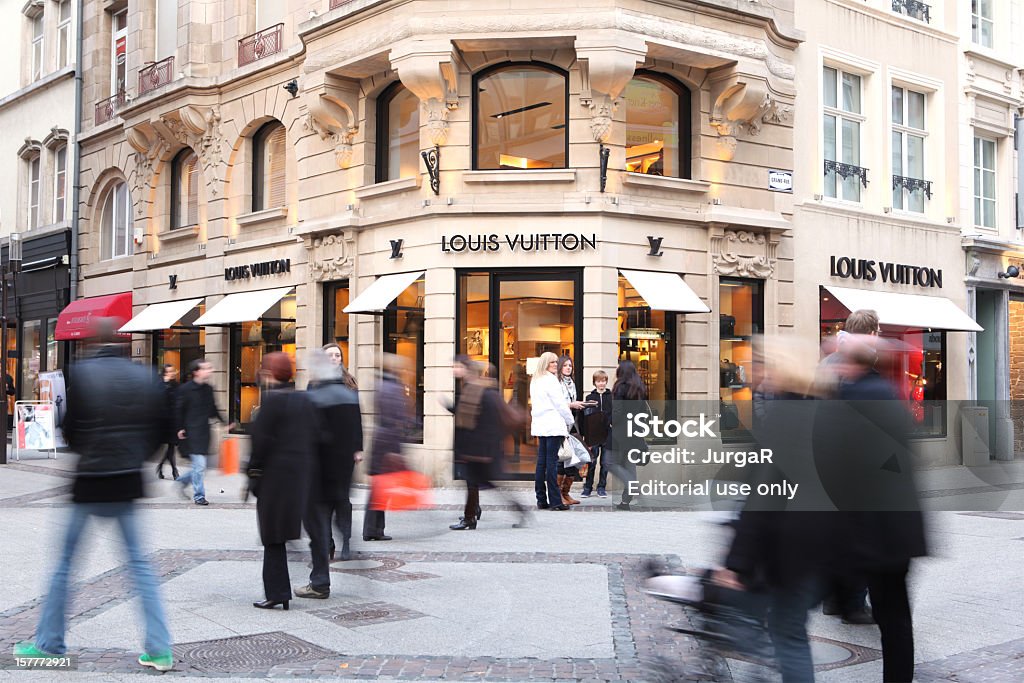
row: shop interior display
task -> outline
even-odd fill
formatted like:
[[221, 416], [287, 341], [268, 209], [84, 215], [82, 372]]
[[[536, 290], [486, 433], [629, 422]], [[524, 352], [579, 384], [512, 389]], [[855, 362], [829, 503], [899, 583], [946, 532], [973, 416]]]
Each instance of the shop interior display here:
[[763, 309], [763, 299], [760, 282], [756, 281], [722, 279], [720, 283], [719, 306], [719, 387], [722, 416], [723, 438], [739, 439], [744, 437], [744, 429], [752, 425], [753, 374], [752, 370], [753, 338], [762, 331]]

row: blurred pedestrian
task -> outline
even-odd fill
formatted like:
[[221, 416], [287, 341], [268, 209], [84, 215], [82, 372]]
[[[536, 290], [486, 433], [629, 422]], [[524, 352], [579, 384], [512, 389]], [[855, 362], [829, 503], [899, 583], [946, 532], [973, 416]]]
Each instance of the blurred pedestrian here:
[[166, 450], [156, 469], [159, 478], [164, 479], [163, 469], [164, 463], [170, 462], [172, 479], [177, 480], [179, 475], [175, 459], [175, 451], [178, 445], [177, 428], [177, 393], [179, 386], [177, 379], [178, 372], [173, 364], [163, 364], [162, 381], [164, 392], [164, 415], [165, 425], [164, 443]]
[[264, 547], [263, 576], [265, 600], [252, 603], [257, 608], [272, 609], [280, 605], [287, 611], [292, 594], [287, 562], [286, 542], [300, 538], [303, 516], [307, 508], [311, 485], [312, 467], [322, 436], [318, 415], [307, 393], [295, 391], [292, 383], [293, 369], [291, 358], [283, 352], [273, 352], [262, 356], [260, 378], [264, 385], [260, 407], [251, 427], [251, 453], [248, 465], [249, 489], [257, 498], [257, 511], [260, 536]]
[[309, 584], [294, 591], [296, 596], [302, 598], [327, 598], [330, 593], [330, 577], [329, 564], [333, 554], [333, 538], [332, 521], [338, 511], [337, 525], [342, 537], [341, 560], [350, 560], [351, 514], [350, 488], [355, 464], [362, 459], [363, 431], [358, 394], [345, 383], [340, 363], [335, 363], [324, 351], [314, 351], [311, 355], [308, 369], [310, 380], [307, 394], [319, 413], [324, 436], [319, 443], [313, 463], [309, 505], [303, 522], [309, 536], [312, 564]]
[[[492, 481], [496, 478], [503, 455], [503, 444], [506, 434], [504, 411], [514, 409], [505, 405], [493, 376], [493, 368], [485, 375], [483, 371], [485, 366], [468, 358], [464, 357], [456, 360], [455, 371], [463, 374], [463, 385], [454, 408], [455, 422], [453, 451], [456, 463], [462, 467], [467, 489], [467, 497], [463, 515], [458, 523], [450, 526], [451, 530], [471, 530], [476, 529], [481, 510], [480, 501], [480, 490], [495, 488]], [[509, 500], [520, 516], [514, 527], [519, 528], [527, 525], [526, 509], [510, 495]]]
[[558, 452], [574, 421], [569, 403], [558, 379], [559, 358], [553, 352], [545, 352], [539, 357], [530, 386], [531, 412], [531, 434], [538, 437], [539, 443], [535, 473], [535, 490], [538, 508], [562, 511], [570, 509], [563, 501], [560, 482], [558, 478]]
[[587, 469], [582, 497], [592, 496], [596, 471], [600, 464], [600, 474], [597, 480], [597, 496], [606, 497], [608, 468], [605, 453], [610, 444], [613, 403], [612, 394], [608, 386], [609, 376], [604, 370], [597, 370], [593, 375], [594, 389], [587, 395], [583, 412], [581, 433], [591, 453], [591, 462]]
[[[569, 434], [578, 433], [577, 425], [585, 405], [579, 398], [579, 394], [573, 378], [574, 366], [570, 355], [564, 355], [559, 358], [557, 374], [559, 386], [570, 409], [573, 419], [572, 423], [569, 427]], [[578, 467], [567, 467], [560, 461], [557, 467], [557, 482], [560, 488], [562, 504], [573, 505], [580, 504], [580, 501], [571, 497], [571, 488], [573, 483], [582, 479]]]
[[[328, 512], [328, 521], [329, 559], [334, 561], [336, 553], [336, 546], [333, 535], [332, 524], [336, 525], [343, 537], [343, 549], [339, 559], [346, 561], [351, 559], [350, 543], [352, 522], [352, 506], [350, 498], [352, 471], [350, 470], [346, 479], [342, 478], [338, 480], [339, 492], [334, 505]], [[329, 342], [321, 348], [341, 379], [343, 385], [356, 394], [358, 409], [358, 383], [345, 365], [341, 347], [337, 343]], [[360, 416], [359, 447], [353, 455], [353, 466], [363, 460], [361, 414]], [[320, 384], [319, 380], [311, 379], [307, 388], [312, 390]], [[332, 377], [325, 382], [336, 385], [337, 376], [332, 372]]]
[[69, 578], [75, 553], [90, 517], [112, 518], [117, 521], [128, 555], [128, 566], [141, 601], [145, 627], [145, 650], [138, 660], [143, 666], [166, 672], [173, 667], [170, 636], [155, 577], [141, 546], [134, 501], [144, 495], [142, 469], [160, 442], [163, 416], [163, 399], [159, 385], [150, 369], [120, 357], [113, 343], [115, 330], [123, 322], [101, 319], [97, 324], [96, 338], [99, 343], [88, 358], [74, 365], [68, 387], [68, 409], [64, 421], [64, 433], [69, 445], [79, 455], [72, 491], [72, 504], [58, 563], [45, 598], [34, 642], [21, 642], [14, 647], [14, 656], [51, 658], [65, 655], [66, 608]]
[[875, 370], [879, 344], [877, 336], [853, 334], [843, 345], [838, 401], [827, 402], [828, 409], [817, 414], [814, 445], [823, 482], [839, 511], [842, 561], [866, 578], [872, 615], [881, 633], [884, 682], [913, 680], [914, 652], [912, 617], [906, 582], [912, 558], [927, 555], [924, 523], [913, 478], [912, 461], [908, 438], [911, 422], [908, 406], [897, 394], [893, 385]]
[[[213, 389], [209, 382], [214, 366], [204, 358], [193, 360], [190, 366], [191, 380], [180, 387], [177, 396], [177, 434], [182, 452], [189, 456], [192, 466], [189, 472], [174, 478], [180, 484], [182, 493], [187, 498], [186, 489], [190, 484], [193, 488], [193, 499], [196, 505], [205, 506], [209, 505], [205, 496], [204, 475], [207, 463], [207, 457], [211, 452], [212, 445], [211, 440], [210, 420], [216, 420], [223, 424], [227, 424], [215, 403]], [[227, 426], [229, 430], [235, 425], [231, 423]]]
[[616, 370], [615, 382], [612, 389], [612, 399], [615, 405], [612, 426], [612, 448], [609, 466], [612, 472], [623, 484], [623, 491], [621, 499], [616, 509], [628, 511], [633, 498], [629, 490], [629, 483], [637, 480], [636, 465], [626, 455], [632, 451], [645, 452], [648, 446], [642, 438], [628, 436], [623, 426], [615, 426], [624, 417], [626, 412], [634, 412], [626, 408], [626, 402], [647, 402], [647, 389], [633, 362], [625, 360], [619, 363]]
[[[407, 469], [402, 452], [402, 444], [410, 430], [412, 422], [407, 390], [399, 375], [405, 368], [404, 359], [394, 354], [383, 354], [382, 369], [375, 396], [375, 421], [371, 455], [368, 472], [371, 477]], [[393, 538], [385, 533], [385, 511], [367, 509], [364, 518], [363, 541], [389, 541]]]

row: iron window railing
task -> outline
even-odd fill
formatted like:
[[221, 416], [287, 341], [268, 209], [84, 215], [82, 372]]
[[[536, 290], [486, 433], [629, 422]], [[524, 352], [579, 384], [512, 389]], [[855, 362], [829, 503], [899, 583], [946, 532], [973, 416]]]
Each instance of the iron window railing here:
[[283, 22], [240, 39], [238, 45], [238, 66], [244, 66], [281, 51], [283, 42]]
[[898, 13], [929, 23], [930, 23], [930, 5], [919, 0], [892, 0], [892, 11]]
[[171, 82], [174, 78], [174, 57], [172, 56], [153, 63], [139, 71], [139, 94], [143, 95]]
[[844, 163], [832, 160], [824, 160], [824, 172], [826, 176], [831, 172], [843, 178], [857, 177], [861, 179], [862, 186], [866, 188], [868, 183], [868, 169], [851, 164]]
[[901, 187], [911, 193], [923, 190], [927, 198], [930, 200], [932, 196], [931, 186], [933, 182], [920, 179], [897, 175], [893, 175], [892, 180], [892, 189], [896, 189]]
[[125, 93], [122, 89], [110, 97], [99, 102], [95, 105], [94, 120], [94, 125], [100, 125], [111, 120], [125, 103], [126, 100]]

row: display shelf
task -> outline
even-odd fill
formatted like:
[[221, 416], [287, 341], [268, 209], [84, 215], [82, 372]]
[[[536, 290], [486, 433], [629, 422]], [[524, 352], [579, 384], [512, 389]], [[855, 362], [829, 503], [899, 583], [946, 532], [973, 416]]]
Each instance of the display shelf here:
[[724, 337], [720, 338], [720, 342], [724, 342], [737, 343], [748, 342], [748, 343], [752, 340], [752, 336], [747, 335], [745, 336], [736, 336]]

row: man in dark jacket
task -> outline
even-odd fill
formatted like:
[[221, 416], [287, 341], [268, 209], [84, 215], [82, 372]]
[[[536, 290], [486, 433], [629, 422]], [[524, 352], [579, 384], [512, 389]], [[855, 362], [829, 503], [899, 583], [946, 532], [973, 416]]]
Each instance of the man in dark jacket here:
[[350, 544], [352, 509], [349, 495], [355, 463], [360, 460], [363, 447], [363, 429], [358, 393], [347, 385], [340, 367], [332, 365], [326, 355], [317, 351], [311, 358], [309, 371], [311, 384], [307, 393], [320, 414], [320, 422], [325, 432], [320, 440], [314, 462], [310, 502], [303, 522], [310, 539], [312, 566], [309, 584], [295, 590], [295, 596], [305, 598], [328, 598], [330, 591], [329, 563], [332, 543], [332, 519], [338, 511], [337, 525], [342, 537], [341, 560], [351, 560]]
[[[205, 498], [204, 475], [207, 460], [211, 447], [210, 420], [215, 419], [224, 424], [225, 420], [221, 415], [214, 401], [213, 389], [208, 382], [213, 370], [212, 363], [201, 357], [190, 364], [191, 381], [181, 386], [178, 391], [177, 414], [178, 436], [181, 451], [190, 457], [193, 469], [175, 479], [181, 484], [183, 494], [190, 483], [193, 488], [193, 497], [195, 504], [205, 506], [209, 504]], [[228, 425], [229, 429], [234, 425]]]
[[[71, 518], [65, 534], [60, 558], [46, 597], [34, 642], [19, 643], [14, 650], [15, 657], [56, 657], [65, 654], [66, 603], [68, 596], [68, 578], [75, 551], [87, 523], [92, 516], [112, 518], [117, 521], [125, 542], [136, 589], [141, 594], [145, 623], [145, 651], [138, 660], [142, 665], [166, 672], [173, 666], [170, 638], [155, 579], [141, 547], [133, 501], [143, 495], [142, 467], [157, 447], [161, 437], [162, 397], [160, 388], [150, 369], [120, 357], [112, 343], [99, 347], [91, 358], [75, 364], [68, 389], [68, 410], [64, 420], [64, 433], [70, 446], [79, 454], [72, 494]], [[101, 340], [112, 340], [113, 323], [102, 321], [103, 330], [97, 333]]]

